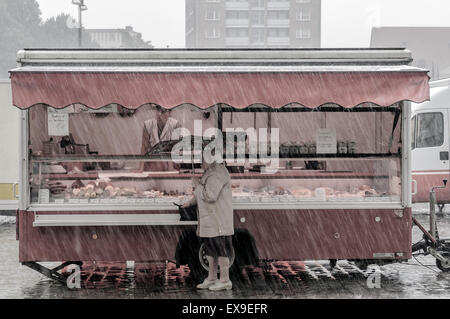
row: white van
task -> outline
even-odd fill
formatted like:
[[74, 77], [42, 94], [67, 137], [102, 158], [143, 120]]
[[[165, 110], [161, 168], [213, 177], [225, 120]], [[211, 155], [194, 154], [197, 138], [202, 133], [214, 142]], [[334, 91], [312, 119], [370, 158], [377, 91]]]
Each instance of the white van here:
[[0, 214], [13, 211], [18, 208], [18, 192], [19, 170], [19, 137], [20, 129], [19, 122], [20, 118], [19, 116], [20, 112], [17, 108], [11, 107], [12, 103], [11, 90], [11, 84], [9, 80], [0, 80]]
[[[431, 101], [420, 104], [414, 105], [412, 112], [411, 123], [411, 131], [412, 137], [411, 142], [413, 191], [413, 195], [412, 199], [414, 203], [429, 202], [429, 194], [431, 187], [443, 185], [442, 180], [446, 179], [450, 180], [450, 163], [449, 154], [450, 132], [449, 122], [450, 114], [450, 79], [446, 79], [430, 83], [431, 92]], [[450, 187], [436, 191], [437, 202], [441, 211], [445, 204], [450, 203]]]

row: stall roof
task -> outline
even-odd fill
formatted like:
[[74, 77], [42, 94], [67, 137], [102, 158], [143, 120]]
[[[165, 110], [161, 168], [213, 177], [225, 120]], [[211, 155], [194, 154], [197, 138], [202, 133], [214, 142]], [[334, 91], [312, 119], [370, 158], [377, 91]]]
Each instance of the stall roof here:
[[368, 102], [383, 106], [388, 106], [400, 101], [407, 100], [419, 103], [429, 99], [428, 72], [408, 65], [412, 60], [410, 51], [403, 49], [239, 49], [234, 50], [212, 49], [191, 50], [187, 49], [117, 50], [58, 50], [29, 49], [19, 51], [18, 58], [19, 68], [10, 71], [13, 91], [13, 104], [23, 110], [37, 104], [46, 104], [60, 109], [75, 103], [98, 109], [113, 102], [132, 109], [145, 104], [153, 103], [169, 108], [188, 103], [205, 108], [221, 103], [241, 109], [254, 104], [262, 104], [277, 108], [296, 103], [313, 108], [329, 103], [352, 107]]

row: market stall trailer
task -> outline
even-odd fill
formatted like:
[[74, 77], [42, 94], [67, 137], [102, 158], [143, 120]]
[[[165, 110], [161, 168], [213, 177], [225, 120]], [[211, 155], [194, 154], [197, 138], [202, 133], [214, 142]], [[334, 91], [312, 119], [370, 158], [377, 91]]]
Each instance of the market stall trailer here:
[[[410, 101], [419, 103], [429, 99], [428, 71], [410, 66], [411, 52], [401, 49], [357, 49], [189, 50], [167, 49], [138, 50], [23, 50], [18, 53], [19, 68], [11, 70], [13, 104], [21, 110], [21, 158], [20, 209], [18, 213], [18, 232], [20, 261], [27, 264], [48, 261], [144, 261], [176, 259], [177, 264], [188, 264], [193, 274], [201, 275], [206, 267], [201, 244], [195, 233], [197, 221], [181, 220], [175, 203], [183, 202], [192, 195], [191, 176], [201, 174], [198, 158], [177, 161], [174, 157], [174, 145], [194, 146], [191, 155], [195, 153], [195, 136], [217, 144], [232, 178], [234, 221], [235, 226], [233, 266], [236, 272], [244, 265], [272, 259], [293, 260], [349, 259], [361, 263], [403, 261], [411, 258], [411, 234]], [[157, 119], [168, 110], [180, 130], [179, 140], [161, 142], [149, 151], [145, 148], [151, 119]]]

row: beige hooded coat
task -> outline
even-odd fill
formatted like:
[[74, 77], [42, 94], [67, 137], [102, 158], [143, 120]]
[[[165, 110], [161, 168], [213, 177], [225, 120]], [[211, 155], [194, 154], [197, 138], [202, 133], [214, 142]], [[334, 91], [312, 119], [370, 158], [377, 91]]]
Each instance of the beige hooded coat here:
[[198, 208], [198, 221], [197, 236], [204, 238], [209, 238], [221, 236], [229, 236], [234, 234], [233, 212], [232, 203], [231, 179], [227, 169], [223, 164], [212, 164], [205, 172], [200, 180], [200, 184], [194, 189], [194, 197], [190, 204], [197, 204]]

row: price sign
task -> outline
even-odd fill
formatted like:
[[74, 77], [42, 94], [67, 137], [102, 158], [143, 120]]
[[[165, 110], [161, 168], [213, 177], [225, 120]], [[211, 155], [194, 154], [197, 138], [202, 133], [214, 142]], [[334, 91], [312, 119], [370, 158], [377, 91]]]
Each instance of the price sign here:
[[48, 135], [51, 136], [65, 136], [69, 135], [69, 114], [66, 112], [62, 112], [54, 109], [50, 107], [47, 108], [48, 114]]
[[317, 154], [336, 154], [337, 152], [336, 131], [333, 129], [319, 129], [317, 132], [316, 136], [317, 150]]

